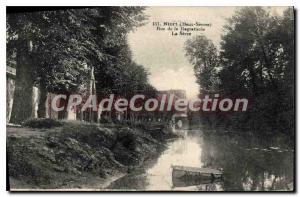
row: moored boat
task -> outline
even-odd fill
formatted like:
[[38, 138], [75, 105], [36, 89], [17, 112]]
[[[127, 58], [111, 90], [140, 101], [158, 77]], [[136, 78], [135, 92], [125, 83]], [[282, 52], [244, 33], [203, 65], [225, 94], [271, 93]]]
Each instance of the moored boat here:
[[173, 186], [177, 187], [181, 187], [195, 185], [199, 185], [204, 183], [208, 183], [212, 182], [216, 180], [220, 180], [222, 177], [222, 171], [216, 169], [206, 168], [189, 167], [183, 166], [172, 166], [172, 178]]

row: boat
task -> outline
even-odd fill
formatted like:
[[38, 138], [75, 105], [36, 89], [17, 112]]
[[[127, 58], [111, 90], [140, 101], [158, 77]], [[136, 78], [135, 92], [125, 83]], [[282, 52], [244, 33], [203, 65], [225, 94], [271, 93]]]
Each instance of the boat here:
[[186, 167], [188, 166], [172, 166], [172, 178], [173, 186], [176, 187], [184, 187], [188, 186], [205, 184], [212, 183], [216, 181], [221, 181], [222, 177], [222, 171], [220, 170], [208, 168]]

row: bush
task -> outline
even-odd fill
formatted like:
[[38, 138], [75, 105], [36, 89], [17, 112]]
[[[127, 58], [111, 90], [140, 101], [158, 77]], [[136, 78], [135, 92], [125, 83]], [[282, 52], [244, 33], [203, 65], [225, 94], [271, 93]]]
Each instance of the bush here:
[[32, 141], [28, 142], [28, 139], [24, 138], [11, 138], [11, 137], [7, 139], [9, 139], [7, 155], [9, 172], [9, 176], [17, 178], [22, 179], [36, 185], [36, 184], [40, 185], [49, 183], [51, 179], [52, 173], [49, 167], [49, 163], [44, 158], [39, 156], [37, 149], [32, 149], [32, 147], [38, 147], [40, 148], [44, 145], [39, 141], [34, 142]]
[[137, 146], [136, 141], [139, 134], [140, 133], [135, 132], [132, 130], [128, 128], [124, 128], [117, 132], [117, 137], [116, 141], [120, 143], [127, 149], [131, 151], [133, 151], [135, 150]]
[[50, 128], [63, 126], [63, 122], [57, 120], [46, 118], [40, 118], [38, 119], [30, 119], [24, 122], [23, 125], [24, 126], [34, 128]]
[[73, 138], [83, 143], [85, 143], [90, 144], [88, 145], [95, 148], [98, 147], [103, 146], [109, 148], [115, 143], [115, 133], [114, 129], [110, 128], [103, 128], [96, 124], [83, 124], [79, 122], [80, 123], [73, 123], [67, 122], [63, 127], [60, 134], [60, 139], [65, 139], [69, 137]]

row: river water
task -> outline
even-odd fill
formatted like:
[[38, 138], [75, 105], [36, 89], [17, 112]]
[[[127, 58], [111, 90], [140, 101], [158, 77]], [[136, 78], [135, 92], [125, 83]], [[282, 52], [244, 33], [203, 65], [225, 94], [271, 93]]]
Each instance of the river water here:
[[[267, 144], [260, 139], [230, 134], [204, 134], [199, 130], [195, 131], [189, 131], [186, 137], [167, 142], [167, 148], [154, 160], [142, 170], [138, 170], [127, 175], [111, 183], [108, 189], [125, 190], [150, 190], [161, 191], [170, 190], [199, 191], [246, 191], [293, 190], [293, 177], [294, 151], [284, 146], [285, 145], [278, 146], [278, 142], [271, 142]], [[194, 185], [187, 184], [182, 187], [174, 187], [172, 180], [172, 165], [178, 165], [194, 167], [206, 167], [218, 169], [222, 169], [223, 173], [223, 180], [217, 181], [211, 181]]]

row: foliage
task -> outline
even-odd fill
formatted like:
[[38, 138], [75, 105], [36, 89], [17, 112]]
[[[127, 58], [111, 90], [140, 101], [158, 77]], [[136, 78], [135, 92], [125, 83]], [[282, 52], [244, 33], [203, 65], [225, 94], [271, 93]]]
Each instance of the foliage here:
[[[217, 90], [224, 95], [247, 97], [251, 103], [251, 107], [247, 112], [232, 114], [230, 118], [219, 117], [216, 119], [237, 128], [247, 130], [259, 135], [266, 135], [268, 136], [280, 133], [284, 134], [290, 138], [292, 143], [294, 136], [294, 81], [294, 17], [292, 9], [287, 9], [282, 16], [272, 16], [269, 9], [258, 7], [246, 7], [237, 10], [233, 17], [228, 20], [228, 24], [224, 27], [226, 32], [222, 37], [220, 51], [216, 53], [216, 48], [211, 41], [203, 37], [198, 37], [188, 41], [186, 44], [186, 52], [189, 57], [191, 63], [194, 64], [197, 81], [200, 85], [202, 89], [212, 92]], [[216, 82], [213, 86], [212, 81]]]
[[62, 123], [61, 121], [47, 118], [35, 118], [37, 119], [32, 119], [26, 120], [23, 124], [23, 126], [27, 127], [36, 128], [46, 128], [59, 127], [63, 125], [63, 121]]
[[217, 87], [217, 81], [215, 81], [217, 72], [218, 70], [219, 62], [219, 58], [217, 53], [217, 49], [214, 45], [211, 40], [208, 39], [204, 36], [197, 36], [193, 38], [186, 41], [185, 45], [186, 55], [189, 59], [189, 60], [194, 66], [194, 70], [198, 85], [199, 83], [200, 85], [200, 93], [215, 91]]
[[[128, 168], [139, 167], [148, 159], [157, 155], [163, 147], [161, 142], [167, 139], [164, 138], [154, 139], [144, 130], [126, 127], [115, 126], [109, 127], [92, 124], [82, 124], [82, 122], [67, 122], [56, 132], [50, 131], [41, 136], [32, 136], [29, 138], [25, 136], [8, 136], [7, 150], [9, 175], [11, 179], [10, 184], [19, 186], [18, 187], [35, 188], [77, 188], [82, 185], [86, 185], [87, 176], [91, 180], [109, 177], [126, 172]], [[89, 181], [89, 186], [97, 188], [103, 182], [98, 182], [93, 185], [94, 181]], [[15, 180], [17, 184], [13, 184]]]
[[[132, 61], [131, 52], [127, 40], [127, 34], [135, 28], [144, 24], [143, 22], [146, 18], [143, 12], [144, 7], [93, 7], [95, 8], [74, 9], [20, 13], [7, 15], [7, 53], [8, 64], [11, 64], [18, 54], [17, 51], [20, 50], [26, 51], [24, 59], [31, 61], [26, 64], [25, 72], [33, 82], [38, 85], [41, 91], [59, 94], [68, 94], [76, 92], [84, 93], [86, 91], [86, 85], [89, 79], [89, 71], [94, 68], [97, 92], [100, 94], [115, 93], [124, 96], [130, 92], [144, 91], [148, 89], [153, 93], [156, 90], [148, 84], [148, 72], [140, 65], [138, 65]], [[16, 80], [21, 81], [23, 76], [17, 72]], [[46, 98], [45, 92], [42, 99]], [[45, 109], [43, 113], [37, 113], [45, 115]], [[40, 104], [45, 102], [41, 99]], [[13, 98], [17, 100], [22, 98]], [[18, 116], [18, 113], [12, 116]], [[19, 87], [18, 90], [23, 91]], [[18, 64], [16, 67], [18, 71]]]

